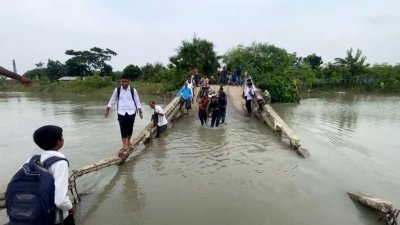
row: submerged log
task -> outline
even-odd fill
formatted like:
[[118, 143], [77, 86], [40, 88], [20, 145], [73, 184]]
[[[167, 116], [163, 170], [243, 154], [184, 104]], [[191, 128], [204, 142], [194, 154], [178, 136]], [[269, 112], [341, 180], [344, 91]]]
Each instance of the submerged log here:
[[360, 203], [366, 206], [376, 210], [382, 213], [383, 215], [378, 221], [384, 220], [386, 224], [391, 225], [397, 225], [397, 217], [399, 216], [400, 212], [399, 210], [394, 208], [392, 203], [382, 199], [370, 196], [360, 193], [354, 194], [356, 193], [347, 193], [351, 199]]
[[348, 192], [349, 197], [354, 200], [363, 204], [364, 205], [376, 210], [377, 210], [383, 213], [387, 213], [389, 211], [394, 209], [393, 205], [392, 203], [382, 199], [377, 198], [360, 193], [354, 194], [356, 193], [350, 193]]
[[301, 146], [300, 140], [290, 127], [288, 126], [269, 104], [265, 104], [263, 98], [260, 93], [256, 93], [256, 98], [252, 101], [252, 106], [254, 110], [254, 113], [259, 119], [264, 121], [274, 132], [278, 133], [282, 136], [286, 137], [289, 141], [291, 147], [296, 150], [298, 154], [305, 158], [310, 156], [308, 150]]

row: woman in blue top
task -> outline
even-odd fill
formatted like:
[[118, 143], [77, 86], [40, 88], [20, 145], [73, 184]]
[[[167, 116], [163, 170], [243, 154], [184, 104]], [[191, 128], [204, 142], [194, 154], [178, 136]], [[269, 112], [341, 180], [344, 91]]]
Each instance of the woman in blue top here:
[[180, 110], [181, 108], [184, 103], [187, 109], [191, 108], [191, 104], [192, 92], [191, 88], [189, 88], [187, 83], [185, 82], [184, 81], [184, 85], [180, 90], [177, 95], [177, 96], [181, 97], [180, 104]]

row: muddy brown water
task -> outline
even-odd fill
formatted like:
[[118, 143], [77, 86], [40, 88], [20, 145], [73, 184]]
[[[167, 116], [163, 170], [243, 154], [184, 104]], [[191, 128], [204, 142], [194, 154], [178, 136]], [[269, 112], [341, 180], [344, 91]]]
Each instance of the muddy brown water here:
[[[376, 224], [377, 214], [351, 201], [345, 193], [359, 191], [389, 200], [400, 208], [400, 135], [400, 97], [380, 96], [344, 95], [333, 94], [324, 96], [310, 96], [298, 104], [273, 104], [274, 108], [301, 139], [302, 144], [311, 152], [311, 158], [302, 159], [255, 117], [246, 118], [231, 105], [227, 110], [227, 122], [218, 128], [201, 127], [196, 117], [185, 116], [174, 124], [167, 132], [166, 136], [143, 147], [122, 166], [114, 166], [78, 179], [78, 189], [82, 194], [82, 201], [77, 208], [76, 218], [77, 224], [232, 224]], [[32, 142], [32, 133], [38, 127], [45, 124], [57, 124], [64, 128], [65, 147], [61, 150], [70, 160], [71, 168], [76, 168], [114, 154], [120, 146], [119, 132], [115, 112], [107, 120], [102, 117], [107, 99], [94, 96], [64, 95], [60, 96], [23, 93], [0, 93], [0, 141], [1, 167], [0, 186], [4, 187], [15, 172], [24, 161], [39, 150]], [[134, 132], [139, 132], [150, 120], [150, 108], [145, 104], [145, 119], [136, 121]], [[0, 214], [0, 225], [7, 221], [4, 209]], [[151, 100], [152, 96], [146, 96], [143, 101]]]

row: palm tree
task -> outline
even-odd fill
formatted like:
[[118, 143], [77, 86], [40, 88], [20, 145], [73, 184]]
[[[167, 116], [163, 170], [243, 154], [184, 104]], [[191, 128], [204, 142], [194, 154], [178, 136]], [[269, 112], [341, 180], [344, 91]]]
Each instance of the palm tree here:
[[346, 51], [346, 58], [335, 58], [335, 64], [347, 68], [349, 72], [349, 77], [344, 77], [347, 81], [348, 86], [350, 86], [355, 80], [356, 76], [363, 75], [361, 74], [365, 73], [366, 69], [369, 65], [370, 64], [366, 63], [365, 64], [366, 56], [362, 56], [362, 51], [358, 48], [354, 57], [353, 54], [353, 50], [351, 47], [350, 49]]

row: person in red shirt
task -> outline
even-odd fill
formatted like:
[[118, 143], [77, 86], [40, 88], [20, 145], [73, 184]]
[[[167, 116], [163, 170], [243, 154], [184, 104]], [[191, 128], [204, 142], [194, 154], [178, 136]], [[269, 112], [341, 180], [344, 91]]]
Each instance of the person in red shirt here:
[[207, 107], [209, 103], [208, 97], [206, 96], [202, 96], [201, 99], [198, 104], [199, 106], [199, 110], [198, 114], [202, 127], [207, 121]]

